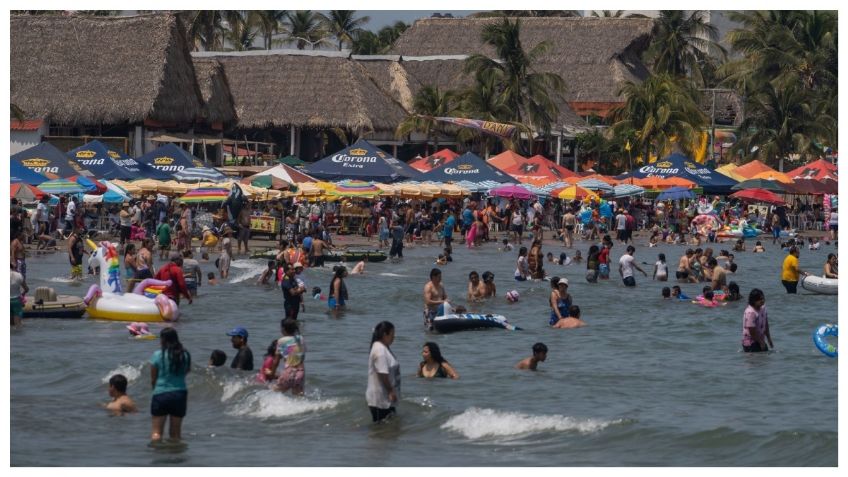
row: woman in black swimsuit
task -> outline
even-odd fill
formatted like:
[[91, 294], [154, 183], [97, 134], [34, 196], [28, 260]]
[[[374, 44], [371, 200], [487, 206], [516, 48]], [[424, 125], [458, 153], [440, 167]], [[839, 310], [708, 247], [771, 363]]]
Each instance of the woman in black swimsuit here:
[[423, 345], [422, 356], [425, 359], [419, 364], [418, 377], [428, 378], [445, 378], [458, 379], [459, 375], [450, 364], [443, 357], [437, 344], [433, 342], [428, 342]]

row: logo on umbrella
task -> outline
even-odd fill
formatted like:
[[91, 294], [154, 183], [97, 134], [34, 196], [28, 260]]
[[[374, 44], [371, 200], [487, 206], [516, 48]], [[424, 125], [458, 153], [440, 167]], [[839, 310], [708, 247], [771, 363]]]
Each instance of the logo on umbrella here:
[[85, 159], [92, 158], [96, 155], [95, 151], [87, 150], [82, 150], [84, 151], [79, 151], [75, 154], [77, 158]]
[[23, 165], [31, 168], [34, 167], [43, 167], [49, 165], [50, 161], [45, 159], [39, 158], [32, 158], [30, 159], [26, 159], [22, 161]]
[[561, 178], [563, 177], [560, 171], [554, 167], [553, 167], [549, 165], [548, 168], [553, 175], [559, 179], [563, 179]]
[[441, 165], [444, 159], [442, 157], [436, 156], [432, 156], [428, 158], [427, 158], [425, 162], [429, 165], [431, 169], [437, 167]]
[[174, 158], [168, 157], [156, 157], [158, 158], [154, 158], [153, 163], [156, 165], [161, 165], [166, 166], [172, 164], [174, 160]]
[[363, 156], [367, 153], [367, 149], [358, 148], [356, 149], [351, 149], [350, 151], [350, 155], [355, 156]]
[[118, 152], [112, 151], [111, 150], [106, 153], [113, 159], [118, 159], [120, 158], [120, 154], [116, 153]]
[[519, 168], [521, 172], [529, 174], [530, 173], [534, 173], [538, 170], [539, 166], [538, 164], [522, 164]]
[[443, 171], [448, 175], [459, 174], [468, 174], [479, 173], [479, 169], [475, 169], [472, 165], [468, 164], [462, 164], [456, 167], [447, 168]]
[[655, 164], [655, 167], [660, 168], [670, 168], [672, 167], [672, 163], [669, 161], [662, 161], [664, 162], [659, 162]]

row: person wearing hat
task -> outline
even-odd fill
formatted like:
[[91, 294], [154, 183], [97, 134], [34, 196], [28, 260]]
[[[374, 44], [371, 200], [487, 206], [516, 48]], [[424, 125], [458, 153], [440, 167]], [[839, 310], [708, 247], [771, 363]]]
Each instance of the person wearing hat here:
[[189, 304], [193, 303], [192, 295], [186, 284], [182, 267], [183, 263], [182, 257], [178, 252], [172, 251], [169, 255], [169, 262], [161, 267], [156, 274], [155, 278], [162, 281], [171, 280], [171, 285], [165, 288], [162, 292], [179, 305], [181, 295], [184, 295], [188, 300]]
[[549, 301], [551, 312], [549, 323], [552, 326], [564, 318], [568, 316], [569, 309], [572, 304], [572, 297], [567, 293], [568, 285], [568, 278], [553, 277], [550, 282], [552, 290]]
[[238, 351], [231, 363], [231, 368], [240, 370], [251, 371], [254, 369], [254, 364], [252, 351], [247, 344], [248, 340], [248, 331], [243, 327], [235, 327], [226, 334], [231, 337], [232, 347]]

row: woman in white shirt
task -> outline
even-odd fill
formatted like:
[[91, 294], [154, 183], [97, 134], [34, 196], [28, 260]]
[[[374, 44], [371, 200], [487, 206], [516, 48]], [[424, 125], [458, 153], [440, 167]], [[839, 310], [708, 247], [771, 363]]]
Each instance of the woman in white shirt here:
[[395, 413], [395, 407], [399, 399], [401, 382], [399, 364], [389, 347], [393, 343], [395, 335], [395, 327], [391, 322], [382, 321], [374, 329], [371, 342], [371, 348], [369, 357], [368, 382], [366, 392], [366, 400], [374, 422], [380, 421], [389, 417]]
[[833, 208], [830, 214], [829, 219], [829, 225], [831, 240], [837, 240], [838, 226], [838, 213], [837, 208]]

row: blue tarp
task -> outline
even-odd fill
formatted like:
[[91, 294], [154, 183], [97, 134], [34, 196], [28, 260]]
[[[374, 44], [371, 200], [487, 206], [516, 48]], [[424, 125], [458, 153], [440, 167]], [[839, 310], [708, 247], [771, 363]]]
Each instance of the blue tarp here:
[[493, 181], [499, 183], [516, 183], [516, 180], [512, 177], [473, 153], [467, 152], [448, 163], [434, 169], [422, 175], [421, 181], [448, 182], [455, 182], [464, 181], [478, 183], [486, 181]]
[[36, 172], [34, 172], [19, 162], [15, 161], [10, 161], [11, 170], [10, 173], [11, 182], [23, 182], [32, 185], [37, 185], [50, 179]]
[[139, 163], [149, 166], [169, 175], [187, 168], [200, 167], [204, 165], [202, 161], [196, 158], [188, 152], [172, 143], [168, 143], [135, 159]]
[[346, 179], [355, 179], [387, 183], [410, 179], [419, 179], [421, 173], [382, 150], [364, 140], [360, 140], [350, 146], [305, 167], [306, 173], [320, 179], [335, 181]]
[[702, 188], [706, 194], [729, 194], [731, 186], [736, 185], [736, 181], [690, 159], [680, 153], [674, 153], [653, 163], [642, 166], [631, 171], [626, 177], [642, 178], [649, 177], [678, 177], [692, 181]]
[[11, 162], [17, 162], [34, 172], [45, 175], [52, 174], [58, 178], [65, 178], [83, 173], [83, 167], [78, 164], [60, 150], [48, 142], [43, 142], [38, 145], [11, 156]]
[[170, 175], [138, 162], [125, 154], [110, 148], [98, 140], [94, 140], [68, 152], [69, 156], [79, 164], [93, 173], [97, 179], [120, 179], [124, 180], [144, 178], [161, 179], [171, 179]]

